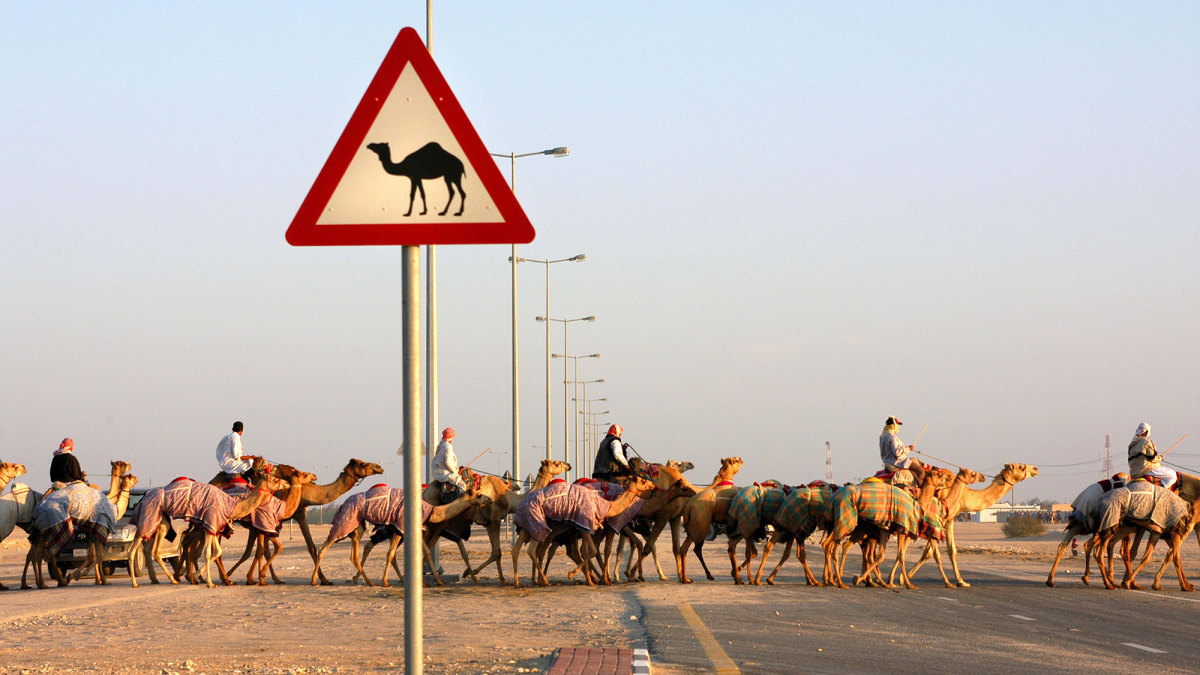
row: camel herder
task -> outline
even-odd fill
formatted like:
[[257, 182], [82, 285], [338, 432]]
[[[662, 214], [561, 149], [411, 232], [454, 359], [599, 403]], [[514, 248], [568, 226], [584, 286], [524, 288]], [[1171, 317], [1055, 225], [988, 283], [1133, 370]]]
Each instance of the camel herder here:
[[1157, 451], [1154, 443], [1149, 438], [1151, 427], [1148, 422], [1141, 422], [1137, 428], [1134, 437], [1128, 447], [1128, 458], [1130, 469], [1130, 474], [1134, 479], [1145, 476], [1152, 476], [1160, 480], [1162, 487], [1169, 489], [1178, 479], [1177, 473], [1173, 470], [1162, 466], [1163, 458]]
[[909, 455], [913, 450], [913, 446], [904, 444], [897, 435], [898, 426], [903, 424], [896, 416], [889, 416], [885, 421], [885, 425], [879, 439], [880, 454], [885, 469], [892, 472], [907, 469], [912, 472], [916, 483], [920, 484], [924, 477], [925, 467], [920, 461]]
[[235, 421], [232, 427], [232, 432], [221, 439], [216, 449], [216, 458], [221, 470], [231, 477], [243, 476], [249, 479], [255, 456], [245, 455], [241, 440], [244, 427], [242, 421]]
[[467, 491], [467, 485], [459, 474], [459, 468], [457, 458], [452, 446], [452, 442], [456, 435], [455, 429], [448, 427], [443, 430], [441, 440], [436, 449], [431, 468], [431, 480], [440, 490], [438, 504], [446, 504], [456, 499]]
[[74, 446], [72, 438], [63, 438], [58, 449], [54, 452], [50, 468], [50, 478], [55, 487], [60, 489], [68, 483], [85, 481], [85, 476], [77, 459], [73, 453]]
[[624, 430], [620, 425], [612, 424], [596, 452], [592, 478], [598, 480], [611, 482], [615, 477], [633, 475], [625, 451], [626, 445], [620, 440]]

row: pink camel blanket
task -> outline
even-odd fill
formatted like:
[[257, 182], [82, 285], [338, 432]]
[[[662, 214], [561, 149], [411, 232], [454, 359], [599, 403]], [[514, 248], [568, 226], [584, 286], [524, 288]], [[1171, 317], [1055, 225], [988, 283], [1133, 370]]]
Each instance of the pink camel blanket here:
[[514, 517], [514, 522], [538, 541], [543, 541], [550, 532], [549, 521], [566, 521], [590, 532], [595, 532], [604, 522], [611, 504], [596, 491], [582, 486], [564, 483], [551, 484], [528, 494], [520, 504]]
[[[369, 523], [376, 525], [388, 525], [403, 533], [404, 529], [403, 516], [405, 500], [404, 490], [381, 484], [373, 487], [365, 492], [352, 495], [340, 506], [333, 520], [329, 537], [333, 541], [337, 541], [349, 535], [360, 526]], [[427, 522], [432, 514], [434, 506], [421, 500], [421, 523]]]
[[1171, 491], [1144, 481], [1132, 481], [1127, 487], [1113, 489], [1103, 499], [1100, 506], [1097, 525], [1097, 530], [1105, 530], [1116, 526], [1126, 518], [1151, 522], [1165, 530], [1173, 526], [1182, 518], [1189, 517], [1189, 505]]
[[[606, 518], [604, 522], [609, 528], [618, 533], [636, 518], [644, 504], [644, 500], [639, 496], [627, 510], [611, 518]], [[615, 500], [625, 491], [621, 484], [595, 480], [589, 480], [585, 482], [577, 481], [577, 484], [584, 486], [596, 491], [606, 500], [610, 502]]]
[[[237, 521], [244, 526], [250, 526], [261, 532], [270, 536], [276, 536], [285, 514], [287, 506], [285, 501], [276, 497], [272, 494], [267, 496], [252, 513]], [[225, 493], [237, 499], [241, 499], [254, 488], [246, 484], [228, 484], [222, 489]]]
[[104, 494], [81, 482], [74, 482], [46, 494], [34, 510], [32, 527], [42, 535], [45, 547], [51, 556], [56, 556], [74, 536], [77, 529], [91, 531], [106, 539], [115, 526], [116, 516], [114, 507]]
[[189, 478], [177, 478], [165, 486], [149, 490], [138, 505], [138, 535], [144, 539], [150, 539], [164, 517], [168, 518], [190, 518], [195, 512], [196, 508], [192, 500], [193, 487], [200, 484]]

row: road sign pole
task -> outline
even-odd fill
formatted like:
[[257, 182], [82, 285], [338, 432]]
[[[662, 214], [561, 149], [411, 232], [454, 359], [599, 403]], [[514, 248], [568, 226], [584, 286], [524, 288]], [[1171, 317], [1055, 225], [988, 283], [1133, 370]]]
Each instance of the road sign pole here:
[[423, 588], [422, 564], [421, 475], [421, 445], [422, 425], [420, 389], [421, 385], [420, 340], [420, 246], [403, 246], [402, 251], [402, 324], [404, 475], [405, 508], [403, 518], [407, 541], [404, 546], [405, 592], [405, 669], [407, 673], [418, 675], [422, 672], [423, 660], [422, 596]]

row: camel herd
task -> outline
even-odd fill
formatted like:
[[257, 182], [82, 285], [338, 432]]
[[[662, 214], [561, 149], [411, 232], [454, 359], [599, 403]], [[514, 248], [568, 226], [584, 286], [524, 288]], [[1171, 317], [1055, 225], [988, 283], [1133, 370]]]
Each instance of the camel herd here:
[[[567, 579], [580, 575], [588, 585], [644, 580], [643, 563], [650, 557], [661, 580], [666, 580], [655, 545], [663, 530], [669, 529], [679, 583], [692, 583], [687, 573], [688, 552], [694, 552], [708, 580], [715, 579], [704, 558], [704, 544], [724, 534], [733, 583], [760, 585], [768, 557], [780, 542], [786, 547], [764, 582], [771, 585], [794, 547], [808, 584], [844, 587], [845, 552], [856, 542], [862, 550], [862, 569], [851, 584], [915, 587], [910, 577], [932, 557], [946, 586], [967, 587], [958, 565], [953, 524], [959, 515], [992, 506], [1017, 483], [1038, 474], [1035, 465], [1008, 464], [982, 488], [971, 487], [988, 479], [972, 469], [926, 471], [919, 484], [894, 484], [875, 478], [857, 484], [833, 485], [820, 481], [793, 488], [771, 480], [740, 487], [733, 480], [744, 464], [739, 457], [724, 458], [710, 483], [696, 486], [683, 476], [691, 462], [633, 463], [634, 475], [614, 483], [561, 480], [570, 464], [544, 459], [533, 484], [523, 493], [515, 482], [462, 469], [468, 492], [448, 504], [434, 505], [432, 488], [422, 495], [423, 550], [442, 537], [456, 544], [466, 567], [463, 576], [478, 583], [479, 573], [494, 563], [500, 584], [507, 585], [501, 531], [510, 516], [518, 529], [510, 550], [512, 584], [521, 586], [521, 551], [529, 557], [532, 583], [550, 586], [549, 563], [559, 547], [576, 563]], [[334, 481], [319, 485], [314, 474], [256, 459], [256, 483], [227, 482], [222, 473], [207, 484], [183, 478], [147, 491], [129, 517], [138, 534], [127, 560], [134, 588], [143, 572], [156, 584], [160, 570], [173, 585], [185, 579], [213, 586], [212, 566], [226, 585], [239, 566], [251, 559], [246, 584], [282, 583], [271, 565], [283, 545], [277, 536], [283, 521], [297, 522], [313, 561], [312, 584], [330, 584], [320, 565], [333, 544], [347, 537], [355, 578], [374, 586], [363, 566], [376, 543], [389, 542], [380, 584], [388, 587], [389, 568], [400, 574], [395, 552], [403, 540], [404, 491], [379, 484], [345, 498], [323, 543], [314, 542], [306, 517], [306, 507], [333, 503], [371, 476], [383, 473], [380, 465], [351, 459]], [[1074, 537], [1088, 534], [1086, 584], [1093, 556], [1107, 588], [1119, 587], [1112, 574], [1113, 549], [1121, 541], [1126, 573], [1120, 586], [1132, 589], [1158, 538], [1168, 541], [1168, 553], [1153, 583], [1156, 590], [1168, 563], [1175, 563], [1183, 590], [1192, 590], [1182, 571], [1179, 550], [1200, 512], [1200, 478], [1181, 474], [1178, 495], [1140, 481], [1125, 485], [1102, 481], [1081, 493], [1046, 583], [1052, 587], [1059, 560]], [[31, 538], [20, 587], [28, 589], [27, 574], [32, 567], [36, 586], [44, 589], [43, 564], [61, 586], [93, 569], [97, 583], [107, 583], [99, 555], [114, 522], [125, 514], [136, 478], [125, 461], [113, 461], [109, 491], [77, 483], [41, 494], [18, 482], [0, 500], [0, 540], [20, 526]], [[87, 534], [90, 560], [68, 577], [54, 564], [54, 553], [79, 531]], [[241, 557], [227, 572], [222, 559], [221, 535], [237, 522], [249, 531]], [[487, 559], [473, 567], [463, 542], [474, 524], [487, 531], [492, 551]], [[819, 581], [807, 561], [804, 543], [820, 529], [824, 571]], [[176, 536], [171, 519], [185, 520], [178, 560], [169, 566], [162, 556], [163, 542]], [[0, 463], [0, 489], [26, 470], [18, 463]], [[910, 568], [906, 550], [914, 540], [924, 544], [920, 558]], [[884, 566], [886, 546], [894, 538], [896, 552], [890, 571]], [[1135, 567], [1133, 561], [1143, 534], [1150, 536], [1145, 554]], [[943, 569], [939, 543], [944, 541], [954, 580]], [[625, 546], [630, 550], [623, 570], [613, 571], [613, 558], [620, 562]]]

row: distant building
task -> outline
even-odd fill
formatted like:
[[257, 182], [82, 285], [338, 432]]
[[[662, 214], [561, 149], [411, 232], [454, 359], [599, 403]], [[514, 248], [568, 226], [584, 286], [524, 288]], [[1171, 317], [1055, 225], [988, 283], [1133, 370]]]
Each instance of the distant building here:
[[1010, 516], [1016, 514], [1031, 514], [1044, 512], [1040, 506], [1020, 504], [1014, 505], [1007, 503], [997, 503], [985, 509], [970, 514], [971, 522], [981, 522], [985, 523], [996, 522], [1007, 522]]

